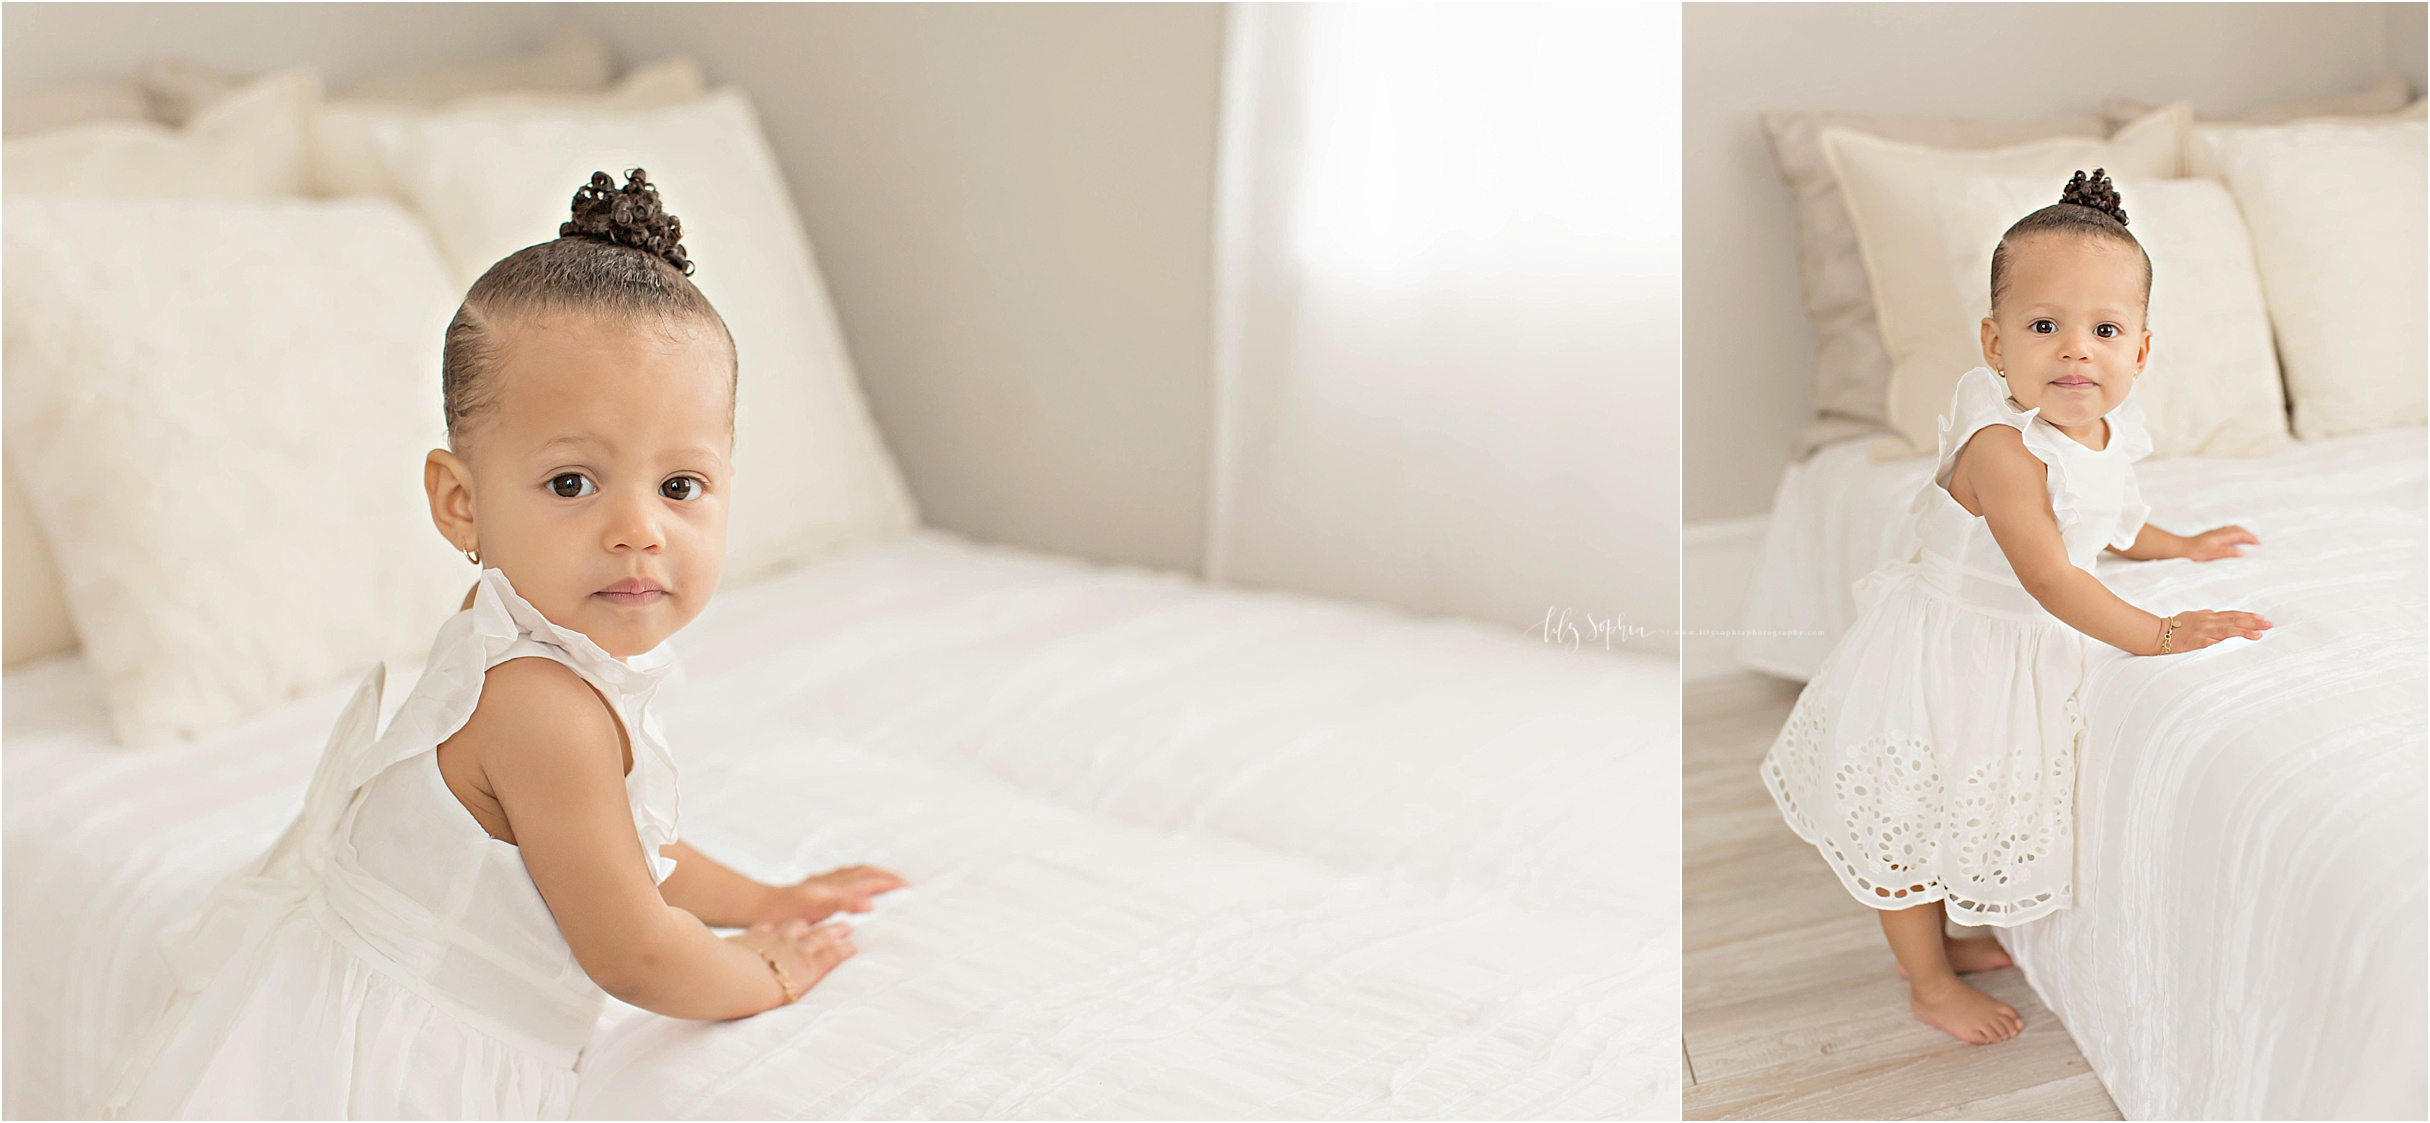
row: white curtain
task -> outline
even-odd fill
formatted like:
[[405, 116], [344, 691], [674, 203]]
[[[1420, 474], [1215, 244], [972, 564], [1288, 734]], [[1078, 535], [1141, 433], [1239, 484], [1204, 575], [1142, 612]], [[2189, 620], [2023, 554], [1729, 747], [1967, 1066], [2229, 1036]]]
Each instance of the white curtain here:
[[1680, 12], [1675, 4], [1232, 4], [1218, 185], [1216, 423], [1206, 574], [1217, 582], [1308, 591], [1531, 629], [1555, 619], [1552, 639], [1675, 655], [1679, 580]]

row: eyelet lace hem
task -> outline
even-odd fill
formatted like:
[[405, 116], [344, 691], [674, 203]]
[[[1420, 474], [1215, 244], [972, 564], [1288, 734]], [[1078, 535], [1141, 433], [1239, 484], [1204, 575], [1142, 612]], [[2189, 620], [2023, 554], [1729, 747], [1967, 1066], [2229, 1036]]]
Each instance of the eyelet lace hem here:
[[[1854, 898], [1878, 910], [1897, 910], [1944, 900], [1950, 919], [1963, 925], [2004, 927], [2021, 924], [2072, 904], [2073, 778], [2084, 726], [2073, 693], [2063, 702], [2064, 733], [2058, 750], [2036, 765], [2040, 753], [2012, 752], [1980, 762], [1953, 785], [1944, 780], [1928, 739], [1912, 736], [1870, 736], [1851, 749], [1827, 754], [1828, 715], [1813, 691], [1801, 695], [1775, 745], [1761, 763], [1761, 777], [1790, 828], [1819, 852]], [[2046, 873], [2054, 863], [2064, 867], [2054, 882]]]

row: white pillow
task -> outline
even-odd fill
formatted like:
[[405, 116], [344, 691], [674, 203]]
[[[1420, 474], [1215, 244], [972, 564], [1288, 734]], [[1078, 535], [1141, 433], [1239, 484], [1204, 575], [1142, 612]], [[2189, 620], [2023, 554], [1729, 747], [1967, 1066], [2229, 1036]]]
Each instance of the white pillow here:
[[2410, 121], [2374, 123], [2319, 123], [2215, 129], [2203, 137], [2244, 214], [2278, 341], [2297, 437], [2309, 439], [2424, 424], [2430, 412], [2430, 361], [2425, 354], [2425, 306], [2430, 303], [2430, 282], [2425, 282], [2426, 198], [2430, 198], [2424, 122]]
[[[387, 179], [387, 167], [372, 136], [378, 127], [420, 117], [435, 111], [419, 105], [381, 100], [333, 99], [322, 102], [311, 118], [308, 183], [311, 193], [327, 196], [381, 194], [402, 199], [402, 188]], [[705, 79], [696, 61], [677, 57], [638, 68], [607, 89], [595, 91], [523, 91], [471, 94], [449, 102], [446, 111], [477, 109], [557, 109], [607, 111], [632, 111], [682, 104], [700, 99], [706, 92]]]
[[117, 737], [134, 746], [201, 734], [306, 693], [356, 678], [378, 658], [417, 662], [471, 580], [471, 570], [432, 527], [421, 485], [423, 455], [444, 440], [435, 374], [445, 325], [454, 308], [450, 282], [424, 229], [388, 201], [231, 201], [10, 198], [4, 237], [6, 355], [0, 408], [11, 467], [53, 544], [87, 659], [104, 684]]
[[1973, 304], [1961, 304], [1951, 289], [1935, 213], [1935, 195], [1940, 181], [1987, 176], [2050, 176], [2052, 198], [2074, 170], [2104, 167], [2115, 177], [2158, 178], [2177, 175], [2190, 110], [2182, 104], [2153, 113], [2105, 140], [2062, 137], [1988, 150], [1955, 150], [1901, 143], [1843, 129], [1826, 130], [1822, 142], [1858, 236], [1885, 343], [1893, 360], [1887, 418], [1897, 435], [1876, 443], [1876, 455], [1923, 456], [1937, 447], [1937, 421], [1959, 376], [1980, 363], [1979, 348], [1951, 338], [1947, 331]]
[[149, 122], [107, 121], [9, 139], [0, 148], [0, 188], [9, 195], [92, 196], [179, 196], [188, 198], [259, 199], [299, 194], [304, 182], [304, 122], [321, 93], [316, 72], [294, 69], [254, 81], [178, 130]]
[[[295, 194], [303, 179], [302, 121], [319, 94], [318, 80], [311, 71], [289, 71], [255, 81], [184, 129], [171, 129], [144, 121], [90, 123], [8, 140], [0, 151], [0, 189], [9, 195], [134, 196], [259, 199]], [[0, 605], [0, 657], [8, 666], [75, 648], [75, 633], [50, 549], [26, 503], [22, 485], [12, 470], [0, 490], [0, 519], [5, 521], [5, 593]]]
[[[2223, 186], [2210, 180], [2117, 180], [2117, 188], [2130, 219], [2129, 228], [2151, 259], [2154, 279], [2149, 315], [2154, 350], [2132, 393], [2143, 410], [2156, 455], [2253, 456], [2280, 450], [2289, 440], [2278, 365], [2252, 250], [2234, 201]], [[1989, 311], [1988, 276], [1992, 254], [2001, 236], [2016, 220], [2057, 200], [2058, 188], [2047, 178], [1973, 178], [1941, 182], [1935, 198], [1952, 289], [1965, 313], [1947, 329], [1953, 341], [1980, 350], [1980, 321]]]
[[866, 409], [808, 241], [748, 100], [728, 88], [688, 105], [626, 113], [566, 109], [464, 110], [383, 120], [370, 128], [383, 179], [399, 186], [428, 221], [462, 286], [515, 250], [556, 237], [574, 193], [594, 172], [644, 168], [681, 224], [684, 243], [698, 267], [692, 279], [717, 307], [735, 338], [740, 364], [727, 579], [738, 587], [858, 542], [900, 534], [917, 522], [912, 501]]

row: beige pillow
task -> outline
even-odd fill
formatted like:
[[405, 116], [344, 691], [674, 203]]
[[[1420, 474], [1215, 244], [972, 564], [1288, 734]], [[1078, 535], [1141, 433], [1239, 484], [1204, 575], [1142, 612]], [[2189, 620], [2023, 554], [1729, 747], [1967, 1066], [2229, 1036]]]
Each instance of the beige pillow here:
[[[2347, 93], [2286, 101], [2259, 107], [2220, 121], [2248, 124], [2278, 124], [2313, 118], [2368, 116], [2397, 112], [2405, 107], [2413, 95], [2407, 82], [2400, 74], [2380, 74], [2360, 89]], [[2112, 129], [2144, 117], [2161, 107], [2127, 98], [2112, 98], [2103, 105], [2103, 118]], [[2203, 124], [2215, 119], [2201, 118]]]
[[404, 189], [388, 178], [388, 169], [373, 134], [431, 113], [488, 110], [640, 111], [696, 101], [706, 95], [706, 81], [696, 61], [677, 57], [637, 68], [607, 90], [586, 92], [520, 91], [469, 95], [437, 110], [397, 102], [332, 99], [323, 103], [310, 122], [308, 183], [311, 193], [324, 196], [383, 194], [402, 199]]
[[430, 523], [420, 481], [423, 455], [443, 439], [434, 373], [442, 334], [454, 305], [448, 279], [423, 226], [389, 200], [227, 202], [176, 198], [66, 199], [12, 197], [4, 233], [5, 345], [0, 407], [13, 474], [53, 544], [86, 659], [102, 685], [118, 739], [135, 746], [200, 735], [312, 691], [359, 678], [375, 659], [419, 660], [473, 576]]
[[730, 87], [688, 104], [625, 113], [594, 109], [475, 109], [406, 115], [370, 129], [380, 163], [376, 181], [395, 185], [428, 222], [462, 290], [495, 262], [521, 248], [556, 237], [574, 191], [595, 172], [645, 168], [682, 224], [685, 244], [699, 270], [692, 279], [719, 310], [735, 338], [740, 366], [726, 580], [736, 588], [856, 543], [898, 535], [917, 523], [911, 497], [867, 409], [806, 231], [748, 98]]
[[2425, 273], [2425, 244], [2430, 238], [2424, 200], [2430, 199], [2430, 153], [2422, 120], [2368, 124], [2324, 122], [2211, 129], [2199, 140], [2211, 148], [2249, 228], [2285, 375], [2295, 434], [2305, 440], [2424, 424], [2430, 412], [2430, 364], [2425, 352], [2430, 286]]
[[1814, 403], [1821, 417], [1800, 433], [1793, 455], [1801, 458], [1818, 445], [1856, 433], [1887, 428], [1891, 359], [1881, 337], [1872, 295], [1852, 223], [1819, 141], [1824, 130], [1840, 127], [1893, 140], [1961, 149], [1991, 148], [2059, 136], [2102, 137], [2107, 131], [2098, 117], [2088, 115], [2013, 121], [1811, 113], [1774, 113], [1761, 116], [1775, 163], [1791, 196], [1796, 232], [1796, 252], [1807, 313], [1816, 331]]
[[104, 122], [8, 139], [0, 150], [0, 189], [11, 195], [92, 196], [175, 195], [188, 198], [253, 199], [299, 194], [304, 181], [304, 122], [320, 95], [318, 76], [311, 70], [290, 70], [255, 80], [179, 130], [148, 122]]
[[[463, 64], [378, 75], [337, 91], [340, 97], [436, 106], [461, 97], [503, 91], [594, 91], [606, 85], [614, 74], [608, 46], [597, 35], [571, 24], [560, 24], [538, 51]], [[136, 80], [149, 104], [150, 115], [162, 123], [177, 126], [252, 80], [246, 76], [181, 57], [147, 61]]]
[[[2154, 455], [2253, 456], [2279, 451], [2290, 441], [2276, 355], [2252, 249], [2234, 200], [2223, 186], [2211, 180], [2121, 179], [2117, 185], [2135, 235], [2152, 262], [2154, 277], [2148, 320], [2154, 348], [2132, 394], [2144, 413]], [[2054, 201], [2056, 192], [2047, 177], [1970, 179], [1941, 181], [1935, 200], [1951, 286], [1964, 314], [1947, 328], [1952, 341], [1979, 350], [1981, 318], [1988, 313], [1988, 275], [1993, 250], [2002, 234], [2020, 217]]]
[[1970, 304], [1961, 302], [1950, 284], [1933, 200], [1940, 181], [1973, 177], [2050, 176], [2052, 200], [2073, 170], [2101, 167], [2120, 177], [2158, 179], [2177, 174], [2190, 111], [2180, 104], [2138, 121], [2108, 140], [2057, 138], [1997, 149], [1965, 151], [1896, 142], [1842, 129], [1825, 130], [1822, 145], [1846, 200], [1876, 304], [1877, 322], [1893, 363], [1888, 396], [1888, 419], [1894, 435], [1876, 443], [1876, 457], [1928, 455], [1937, 447], [1937, 420], [1958, 377], [1980, 363], [1979, 346], [1949, 336], [1948, 326], [1961, 320]]

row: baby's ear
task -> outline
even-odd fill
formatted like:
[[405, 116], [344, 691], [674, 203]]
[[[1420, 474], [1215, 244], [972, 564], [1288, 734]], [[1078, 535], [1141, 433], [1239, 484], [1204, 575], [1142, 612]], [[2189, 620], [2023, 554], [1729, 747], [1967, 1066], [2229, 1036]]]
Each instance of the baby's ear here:
[[2003, 370], [2000, 357], [1999, 336], [1995, 320], [1989, 316], [1982, 318], [1980, 326], [1980, 335], [1981, 349], [1986, 365], [1996, 371]]
[[470, 473], [468, 467], [459, 456], [446, 449], [433, 449], [426, 456], [424, 472], [425, 489], [434, 525], [453, 547], [459, 551], [477, 546], [477, 529], [474, 524]]

